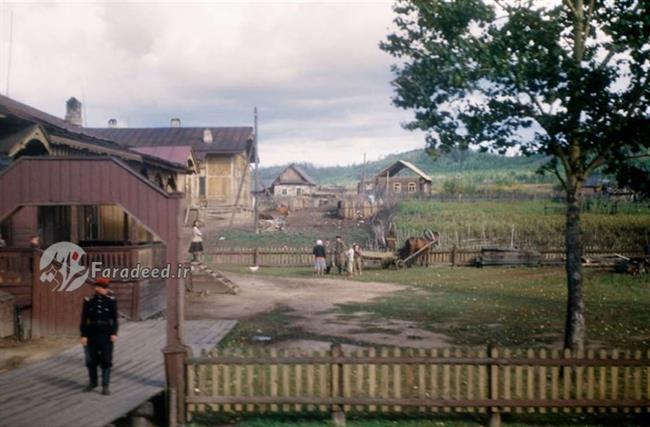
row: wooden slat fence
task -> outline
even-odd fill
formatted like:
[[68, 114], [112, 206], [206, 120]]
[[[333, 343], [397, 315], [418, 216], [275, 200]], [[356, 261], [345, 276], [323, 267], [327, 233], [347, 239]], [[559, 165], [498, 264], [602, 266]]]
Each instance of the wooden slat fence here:
[[278, 350], [214, 351], [186, 359], [188, 417], [207, 411], [242, 412], [299, 412], [303, 411], [390, 412], [414, 411], [422, 413], [443, 411], [448, 412], [602, 412], [606, 411], [643, 412], [650, 410], [650, 350], [590, 350], [573, 354], [557, 350], [535, 349], [431, 349], [372, 348], [345, 353], [341, 347], [335, 346], [331, 350], [308, 354]]
[[[242, 265], [249, 266], [253, 265], [268, 266], [311, 266], [313, 262], [312, 248], [294, 248], [280, 247], [278, 248], [212, 248], [206, 254], [208, 260], [216, 265]], [[431, 251], [429, 255], [429, 266], [474, 266], [476, 260], [481, 254], [481, 249], [457, 249], [443, 250], [436, 249]], [[558, 265], [564, 262], [565, 252], [561, 249], [549, 249], [541, 251], [541, 265]], [[626, 250], [617, 251], [613, 250], [591, 249], [587, 248], [584, 256], [612, 255], [616, 253], [630, 257], [643, 256], [641, 252]]]

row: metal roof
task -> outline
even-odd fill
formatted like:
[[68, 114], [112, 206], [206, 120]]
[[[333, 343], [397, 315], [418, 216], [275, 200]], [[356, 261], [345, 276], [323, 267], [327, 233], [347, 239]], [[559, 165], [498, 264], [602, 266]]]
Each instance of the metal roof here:
[[[191, 146], [199, 159], [203, 159], [206, 154], [234, 154], [250, 150], [252, 146], [254, 131], [252, 127], [166, 127], [162, 128], [84, 128], [85, 132], [91, 135], [116, 142], [121, 145], [132, 147], [173, 146]], [[213, 143], [203, 143], [203, 134], [206, 128], [212, 132]]]
[[188, 159], [193, 159], [192, 151], [192, 147], [186, 145], [184, 146], [160, 146], [136, 147], [131, 150], [152, 156], [174, 163], [185, 166], [187, 166]]
[[[206, 154], [235, 154], [253, 149], [254, 130], [251, 126], [231, 127], [180, 127], [144, 128], [85, 128], [71, 125], [61, 118], [44, 112], [0, 94], [0, 116], [4, 114], [15, 116], [26, 121], [40, 123], [47, 128], [48, 133], [55, 133], [68, 137], [75, 137], [94, 144], [118, 148], [115, 146], [132, 147], [182, 145], [191, 146], [199, 160], [203, 160]], [[206, 128], [212, 132], [213, 142], [208, 144], [203, 142], [203, 133]], [[255, 153], [250, 153], [250, 157], [254, 158]]]

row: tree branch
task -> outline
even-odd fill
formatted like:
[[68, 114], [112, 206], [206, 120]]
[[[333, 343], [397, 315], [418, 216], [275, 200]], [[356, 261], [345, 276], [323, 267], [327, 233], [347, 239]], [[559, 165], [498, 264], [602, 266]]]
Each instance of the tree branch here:
[[563, 0], [563, 3], [569, 7], [573, 13], [577, 15], [577, 11], [575, 7], [571, 1], [569, 0]]
[[590, 2], [588, 12], [585, 21], [583, 30], [584, 36], [585, 41], [587, 40], [588, 34], [589, 22], [590, 22], [593, 15], [594, 10], [595, 6], [595, 0], [590, 0]]
[[565, 180], [564, 180], [559, 172], [556, 167], [553, 167], [552, 172], [553, 170], [554, 175], [557, 177], [561, 184], [564, 189], [567, 190], [567, 186]]

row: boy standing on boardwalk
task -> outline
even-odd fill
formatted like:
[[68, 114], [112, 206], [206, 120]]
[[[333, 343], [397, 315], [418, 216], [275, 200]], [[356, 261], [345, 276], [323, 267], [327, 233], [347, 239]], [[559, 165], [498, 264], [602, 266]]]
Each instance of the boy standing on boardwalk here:
[[86, 364], [89, 376], [89, 385], [83, 390], [90, 393], [98, 384], [97, 366], [101, 366], [102, 372], [102, 395], [110, 395], [109, 385], [114, 343], [117, 339], [118, 326], [117, 303], [116, 299], [109, 295], [108, 287], [110, 280], [105, 278], [97, 278], [95, 282], [95, 296], [84, 298], [80, 328], [81, 338], [81, 343], [84, 347]]

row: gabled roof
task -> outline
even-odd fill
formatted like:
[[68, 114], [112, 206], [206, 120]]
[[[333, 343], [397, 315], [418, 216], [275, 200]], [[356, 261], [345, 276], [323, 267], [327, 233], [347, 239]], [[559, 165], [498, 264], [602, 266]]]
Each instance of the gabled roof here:
[[[116, 142], [121, 145], [131, 147], [174, 146], [190, 146], [194, 151], [199, 159], [203, 159], [206, 154], [234, 154], [247, 151], [252, 148], [252, 143], [254, 136], [254, 131], [252, 127], [166, 127], [162, 128], [84, 128], [84, 131], [91, 135]], [[213, 143], [203, 143], [203, 133], [208, 128], [212, 133]]]
[[398, 160], [398, 161], [390, 165], [375, 175], [377, 178], [384, 177], [388, 174], [389, 177], [393, 177], [403, 170], [408, 169], [428, 182], [432, 181], [431, 177], [425, 173], [420, 169], [411, 163], [407, 161], [402, 160]]
[[[192, 147], [197, 158], [202, 161], [207, 153], [222, 154], [234, 154], [244, 152], [248, 152], [253, 149], [254, 130], [251, 126], [231, 127], [192, 127], [132, 128], [88, 128], [71, 125], [63, 119], [44, 112], [5, 96], [0, 95], [0, 115], [11, 115], [26, 121], [38, 123], [44, 125], [48, 133], [56, 133], [66, 137], [72, 137], [91, 143], [115, 148], [157, 146], [185, 145]], [[208, 144], [203, 142], [203, 133], [206, 128], [212, 132], [213, 142]], [[250, 158], [255, 158], [255, 153], [250, 153]]]
[[[315, 186], [317, 185], [316, 181], [309, 176], [301, 167], [295, 164], [291, 164], [285, 168], [272, 183], [273, 185], [280, 184], [287, 184], [306, 185]], [[282, 176], [289, 170], [293, 170], [301, 178], [298, 180], [281, 180]]]
[[34, 121], [45, 124], [48, 124], [65, 129], [73, 127], [68, 124], [65, 120], [44, 112], [5, 96], [0, 95], [0, 114], [11, 114], [28, 121]]

